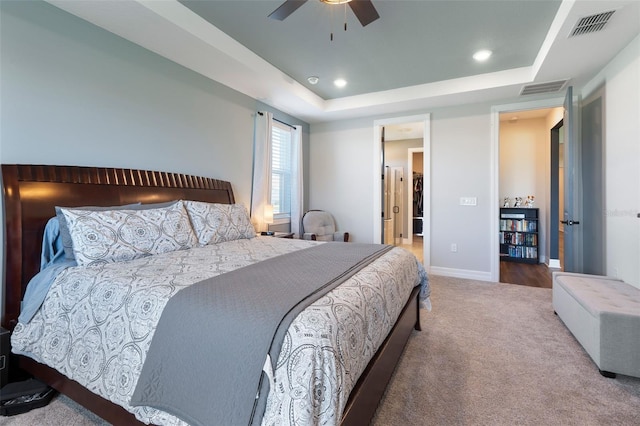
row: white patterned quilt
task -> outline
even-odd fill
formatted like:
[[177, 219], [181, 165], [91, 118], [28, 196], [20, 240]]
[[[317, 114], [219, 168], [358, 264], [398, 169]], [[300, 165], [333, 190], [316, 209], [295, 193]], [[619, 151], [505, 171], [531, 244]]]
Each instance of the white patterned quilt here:
[[[231, 241], [192, 249], [161, 254], [125, 262], [67, 269], [56, 278], [41, 308], [28, 324], [18, 323], [12, 335], [13, 350], [54, 368], [95, 393], [127, 409], [143, 422], [166, 425], [184, 424], [181, 420], [161, 411], [148, 407], [131, 407], [128, 403], [134, 390], [157, 323], [168, 299], [182, 288], [214, 276], [275, 256], [320, 243], [268, 237]], [[338, 424], [352, 388], [395, 322], [411, 291], [420, 281], [416, 258], [404, 249], [394, 248], [304, 310], [289, 327], [277, 364], [262, 425]]]

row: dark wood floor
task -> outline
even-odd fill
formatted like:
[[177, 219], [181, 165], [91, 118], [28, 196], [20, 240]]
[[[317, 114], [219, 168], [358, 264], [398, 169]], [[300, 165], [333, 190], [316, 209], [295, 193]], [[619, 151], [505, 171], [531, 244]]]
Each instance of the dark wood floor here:
[[[525, 264], [514, 262], [500, 261], [500, 282], [529, 286], [545, 288], [552, 288], [552, 270], [547, 267], [546, 264]], [[560, 230], [558, 240], [559, 260], [561, 265], [564, 265], [564, 233]]]
[[500, 282], [537, 287], [548, 288], [552, 288], [552, 271], [544, 264], [526, 264], [504, 261], [500, 261]]

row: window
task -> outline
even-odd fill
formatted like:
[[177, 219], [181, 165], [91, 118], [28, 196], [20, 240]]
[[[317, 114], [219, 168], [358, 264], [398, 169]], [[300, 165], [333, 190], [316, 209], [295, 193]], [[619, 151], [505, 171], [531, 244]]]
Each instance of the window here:
[[274, 216], [275, 220], [289, 219], [291, 215], [291, 198], [292, 176], [292, 128], [273, 119], [272, 128], [272, 156], [271, 165], [272, 169], [271, 178], [271, 187], [270, 202], [273, 206]]

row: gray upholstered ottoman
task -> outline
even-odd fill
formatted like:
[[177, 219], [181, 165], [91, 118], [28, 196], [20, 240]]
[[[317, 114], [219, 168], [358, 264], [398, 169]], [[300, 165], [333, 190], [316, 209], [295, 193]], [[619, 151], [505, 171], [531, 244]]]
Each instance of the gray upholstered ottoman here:
[[615, 377], [616, 373], [632, 376], [640, 377], [640, 290], [615, 278], [571, 273], [553, 272], [553, 309], [594, 361], [603, 375], [607, 377]]

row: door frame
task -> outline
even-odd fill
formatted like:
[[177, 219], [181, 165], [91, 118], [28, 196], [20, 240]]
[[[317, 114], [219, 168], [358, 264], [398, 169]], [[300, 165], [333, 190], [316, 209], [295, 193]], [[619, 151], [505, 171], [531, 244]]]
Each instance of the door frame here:
[[[407, 235], [405, 239], [405, 244], [412, 244], [413, 242], [413, 192], [408, 189], [406, 194], [407, 202]], [[407, 159], [408, 166], [407, 175], [412, 177], [411, 181], [407, 178], [407, 188], [409, 188], [409, 181], [413, 185], [413, 158], [415, 153], [424, 153], [424, 149], [425, 148], [408, 148], [408, 161]], [[424, 212], [423, 214], [423, 227], [424, 225]], [[424, 162], [423, 164], [423, 176], [424, 174]]]
[[423, 122], [423, 166], [425, 178], [429, 178], [427, 184], [423, 186], [423, 197], [425, 203], [429, 203], [429, 208], [423, 209], [423, 263], [428, 273], [430, 266], [430, 181], [431, 159], [430, 113], [415, 115], [373, 120], [373, 175], [372, 179], [373, 187], [373, 220], [372, 239], [373, 243], [381, 243], [382, 225], [381, 221], [382, 203], [382, 167], [384, 166], [382, 158], [382, 128], [387, 125], [419, 122]]
[[[560, 134], [560, 130], [564, 124], [564, 119], [560, 119], [550, 130], [550, 149], [551, 155], [550, 162], [551, 180], [549, 211], [549, 235], [547, 239], [549, 247], [548, 260], [548, 267], [554, 269], [562, 269], [559, 253], [560, 219], [560, 188], [564, 188], [564, 181], [560, 179]], [[564, 163], [561, 167], [564, 168]]]
[[491, 183], [490, 198], [490, 216], [492, 219], [489, 227], [490, 237], [490, 255], [491, 261], [490, 280], [498, 283], [500, 272], [499, 239], [499, 210], [500, 206], [499, 191], [499, 175], [500, 177], [499, 163], [500, 143], [499, 145], [500, 123], [500, 114], [503, 113], [527, 110], [563, 107], [564, 97], [559, 97], [534, 101], [522, 102], [493, 106], [491, 109], [491, 146], [490, 153], [491, 157], [490, 162]]

